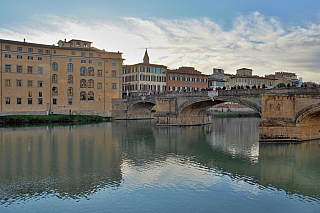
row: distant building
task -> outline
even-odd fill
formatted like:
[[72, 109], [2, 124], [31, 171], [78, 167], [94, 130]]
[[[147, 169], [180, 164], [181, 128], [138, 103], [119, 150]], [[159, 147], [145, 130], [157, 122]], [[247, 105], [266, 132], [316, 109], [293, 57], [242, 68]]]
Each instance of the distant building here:
[[213, 68], [213, 74], [209, 76], [208, 83], [208, 87], [212, 89], [215, 89], [221, 87], [219, 88], [223, 88], [225, 85], [224, 74], [224, 70], [222, 69]]
[[166, 91], [166, 76], [167, 66], [164, 65], [152, 64], [149, 63], [149, 58], [147, 48], [143, 59], [143, 63], [141, 63], [130, 65], [123, 65], [123, 79], [122, 77], [123, 82], [122, 84], [123, 96], [132, 95], [155, 93], [162, 92]]
[[299, 80], [296, 74], [291, 72], [284, 72], [280, 71], [282, 72], [275, 72], [275, 79], [278, 79], [275, 82], [275, 86], [279, 85], [280, 84], [294, 86], [299, 86]]
[[251, 69], [246, 68], [242, 68], [237, 70], [236, 71], [236, 75], [230, 74], [224, 74], [225, 85], [227, 89], [231, 89], [231, 87], [238, 86], [248, 86], [250, 87], [255, 86], [260, 87], [264, 85], [268, 87], [274, 86], [275, 84], [276, 79], [272, 76], [267, 75], [263, 77], [263, 76], [252, 75], [253, 70]]
[[195, 68], [193, 67], [179, 67], [178, 69], [172, 70], [168, 70], [167, 73], [167, 87], [168, 91], [198, 91], [202, 89], [207, 89], [208, 85], [208, 75], [203, 74], [199, 71], [195, 70]]

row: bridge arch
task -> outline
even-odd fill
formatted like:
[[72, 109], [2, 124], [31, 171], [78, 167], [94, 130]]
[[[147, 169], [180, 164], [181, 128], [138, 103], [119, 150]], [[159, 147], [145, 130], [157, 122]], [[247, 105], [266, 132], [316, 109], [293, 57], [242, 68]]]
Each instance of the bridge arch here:
[[156, 103], [155, 99], [148, 99], [146, 100], [142, 98], [141, 99], [135, 100], [128, 103], [126, 113], [126, 118], [129, 119], [151, 119], [152, 117], [152, 110], [156, 104]]
[[308, 106], [301, 110], [297, 113], [296, 114], [294, 121], [294, 123], [299, 125], [300, 124], [305, 125], [306, 123], [310, 123], [311, 121], [315, 122], [318, 120], [320, 120], [320, 103], [316, 103], [318, 104], [313, 104]]

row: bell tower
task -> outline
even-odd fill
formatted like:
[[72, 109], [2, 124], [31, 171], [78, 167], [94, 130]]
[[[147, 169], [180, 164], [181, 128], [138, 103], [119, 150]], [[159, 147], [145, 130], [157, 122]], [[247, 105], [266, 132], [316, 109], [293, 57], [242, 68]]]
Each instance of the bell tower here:
[[147, 50], [147, 47], [145, 53], [143, 60], [144, 65], [145, 64], [149, 64], [149, 58]]

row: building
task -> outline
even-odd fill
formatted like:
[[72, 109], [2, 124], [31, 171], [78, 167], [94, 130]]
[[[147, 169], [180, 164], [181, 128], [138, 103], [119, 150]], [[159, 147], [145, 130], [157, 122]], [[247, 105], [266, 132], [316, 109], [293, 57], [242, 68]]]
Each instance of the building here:
[[198, 71], [193, 67], [181, 67], [175, 70], [168, 70], [167, 73], [167, 88], [169, 92], [178, 91], [197, 91], [202, 89], [206, 89], [208, 86], [208, 75], [205, 75]]
[[252, 75], [253, 70], [251, 69], [246, 68], [243, 68], [236, 70], [236, 75], [230, 74], [226, 74], [225, 72], [224, 76], [225, 84], [227, 89], [230, 89], [235, 86], [241, 86], [245, 87], [248, 86], [252, 89], [252, 86], [260, 87], [264, 86], [269, 87], [274, 86], [277, 79], [276, 79], [272, 76], [267, 75], [263, 77], [262, 76]]
[[225, 85], [224, 74], [224, 70], [222, 69], [213, 68], [213, 74], [209, 76], [208, 83], [208, 87], [211, 89], [215, 90], [217, 88], [223, 88]]
[[[278, 79], [275, 82], [275, 86], [278, 86], [280, 84], [288, 86], [287, 85], [289, 84], [291, 86], [299, 86], [299, 80], [296, 74], [291, 72], [284, 72], [280, 71], [282, 72], [275, 72], [275, 76], [274, 74], [275, 79]], [[300, 85], [301, 87], [301, 84]]]
[[118, 52], [110, 52], [93, 47], [92, 42], [73, 39], [69, 41], [65, 41], [60, 40], [57, 45], [49, 45], [16, 41], [0, 39], [1, 47], [1, 75], [0, 112], [2, 115], [9, 114], [43, 114], [50, 113], [96, 114], [109, 116], [112, 108], [111, 99], [121, 97], [122, 92], [120, 84], [122, 77], [122, 64], [123, 62], [122, 53]]
[[147, 48], [143, 59], [143, 63], [141, 63], [130, 65], [123, 65], [123, 75], [122, 79], [123, 97], [134, 95], [148, 94], [153, 93], [161, 93], [166, 91], [166, 76], [167, 66], [164, 65], [152, 64], [149, 63], [149, 58]]

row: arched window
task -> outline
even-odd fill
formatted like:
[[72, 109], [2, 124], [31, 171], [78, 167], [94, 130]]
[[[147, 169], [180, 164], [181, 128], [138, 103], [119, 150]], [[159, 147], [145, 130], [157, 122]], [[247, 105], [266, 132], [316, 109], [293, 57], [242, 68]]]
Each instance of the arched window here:
[[94, 88], [94, 80], [93, 79], [89, 79], [88, 82], [88, 88]]
[[207, 80], [208, 79], [204, 78], [204, 82], [207, 82]]
[[88, 70], [88, 76], [94, 76], [94, 68], [93, 67], [89, 67]]
[[102, 62], [98, 62], [98, 66], [102, 66]]
[[80, 88], [86, 88], [86, 80], [85, 79], [81, 79], [80, 82]]
[[171, 74], [169, 77], [169, 80], [173, 80], [173, 76]]
[[86, 101], [86, 93], [87, 92], [84, 91], [80, 92], [80, 101]]
[[70, 63], [68, 65], [68, 72], [73, 72], [73, 65], [74, 64]]
[[202, 78], [200, 76], [199, 81], [200, 82], [202, 82]]
[[191, 77], [190, 76], [189, 81], [193, 81], [193, 78]]
[[188, 77], [186, 75], [185, 77], [185, 81], [188, 81]]
[[52, 87], [52, 96], [57, 96], [58, 94], [58, 88], [56, 87]]
[[197, 82], [197, 77], [196, 78], [195, 76], [194, 81]]
[[94, 92], [90, 91], [88, 93], [88, 101], [92, 100], [93, 102], [94, 98]]
[[87, 71], [86, 67], [82, 66], [80, 69], [80, 76], [87, 76]]
[[73, 88], [72, 87], [68, 87], [67, 92], [67, 96], [73, 96]]
[[53, 74], [52, 77], [52, 83], [58, 83], [58, 75], [57, 74]]
[[58, 64], [55, 62], [53, 62], [52, 65], [52, 70], [54, 71], [58, 71]]
[[68, 75], [68, 83], [73, 83], [73, 75]]
[[181, 75], [180, 77], [180, 81], [183, 81], [183, 77]]
[[178, 81], [178, 76], [175, 76], [174, 79], [176, 81]]

